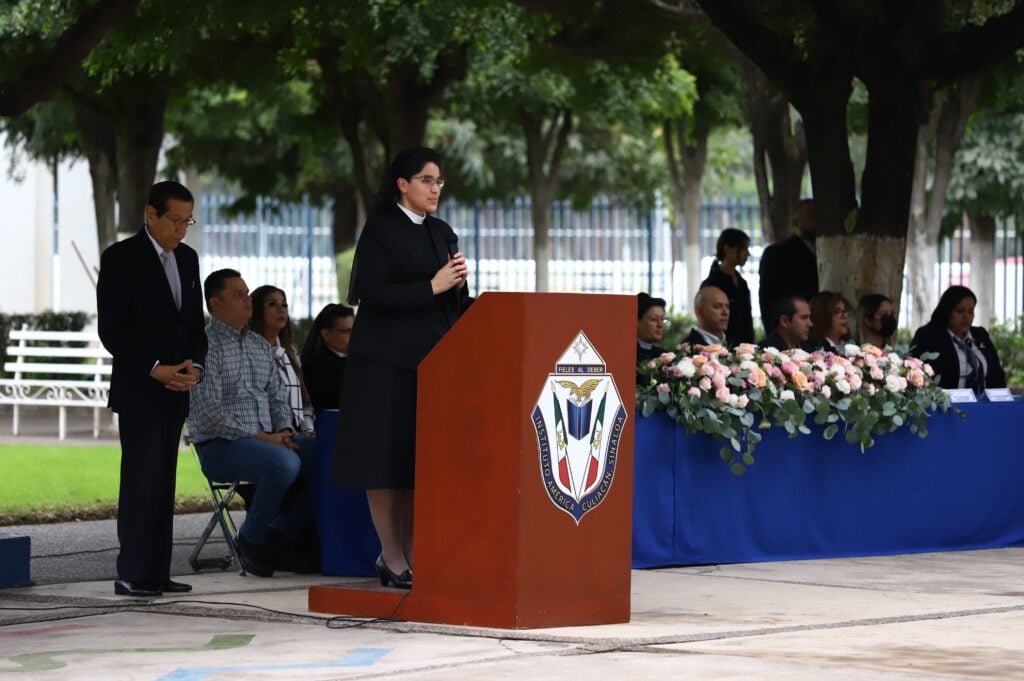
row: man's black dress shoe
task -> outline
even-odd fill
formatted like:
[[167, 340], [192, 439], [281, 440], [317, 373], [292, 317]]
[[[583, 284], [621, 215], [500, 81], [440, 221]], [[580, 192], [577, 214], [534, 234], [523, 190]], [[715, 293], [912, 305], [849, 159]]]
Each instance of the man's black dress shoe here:
[[178, 582], [168, 579], [161, 588], [164, 593], [184, 593], [192, 591], [192, 586], [184, 583]]
[[114, 591], [116, 595], [122, 595], [145, 598], [159, 597], [163, 593], [158, 589], [151, 586], [152, 585], [131, 582], [121, 579], [114, 581]]

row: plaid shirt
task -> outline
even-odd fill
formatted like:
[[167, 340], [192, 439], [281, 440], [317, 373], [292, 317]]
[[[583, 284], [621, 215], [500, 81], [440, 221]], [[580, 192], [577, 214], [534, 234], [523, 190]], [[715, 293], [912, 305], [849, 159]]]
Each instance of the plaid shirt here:
[[191, 408], [187, 421], [190, 442], [203, 442], [216, 438], [234, 440], [256, 436], [258, 432], [275, 432], [292, 425], [292, 414], [288, 402], [286, 388], [282, 382], [269, 344], [258, 334], [246, 328], [240, 331], [212, 318], [206, 328], [209, 346], [203, 379], [191, 389]]

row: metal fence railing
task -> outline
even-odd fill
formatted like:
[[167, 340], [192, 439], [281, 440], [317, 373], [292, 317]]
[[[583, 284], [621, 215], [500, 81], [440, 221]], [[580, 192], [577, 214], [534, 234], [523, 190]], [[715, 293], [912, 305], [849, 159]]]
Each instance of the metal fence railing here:
[[[638, 208], [599, 198], [586, 210], [576, 210], [566, 201], [553, 206], [551, 234], [552, 256], [549, 268], [549, 287], [551, 291], [633, 293], [643, 290], [667, 299], [673, 308], [687, 311], [685, 248], [681, 226], [660, 201], [650, 208]], [[269, 283], [286, 290], [295, 317], [312, 316], [326, 303], [336, 301], [337, 290], [329, 207], [320, 208], [305, 204], [286, 204], [267, 199], [259, 201], [253, 216], [231, 217], [224, 210], [233, 200], [224, 195], [207, 195], [203, 199], [200, 253], [204, 273], [224, 266], [240, 270], [251, 287]], [[446, 200], [437, 214], [455, 229], [469, 264], [471, 291], [532, 291], [536, 285], [530, 198], [526, 197], [507, 203], [483, 202], [469, 206]], [[758, 268], [763, 246], [760, 209], [755, 196], [707, 198], [702, 205], [699, 243], [701, 279], [710, 269], [718, 235], [726, 226], [741, 229], [751, 237], [750, 258], [744, 270], [757, 314]], [[995, 246], [993, 315], [1002, 322], [1016, 322], [1024, 306], [1024, 240], [1012, 219], [998, 220]], [[941, 244], [934, 286], [940, 291], [955, 282], [970, 285], [969, 233], [962, 229]], [[904, 281], [904, 325], [909, 318], [909, 282]], [[676, 239], [680, 261], [673, 262], [671, 244]]]

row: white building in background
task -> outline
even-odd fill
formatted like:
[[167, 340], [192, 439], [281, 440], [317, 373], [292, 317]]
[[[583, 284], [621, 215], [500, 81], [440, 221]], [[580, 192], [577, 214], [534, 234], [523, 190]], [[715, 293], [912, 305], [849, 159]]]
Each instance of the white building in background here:
[[48, 310], [97, 312], [94, 283], [99, 265], [99, 252], [91, 183], [87, 164], [84, 160], [60, 164], [57, 169], [57, 247], [54, 253], [54, 179], [52, 169], [46, 163], [32, 161], [23, 157], [15, 159], [0, 137], [0, 263], [0, 313], [36, 313]]

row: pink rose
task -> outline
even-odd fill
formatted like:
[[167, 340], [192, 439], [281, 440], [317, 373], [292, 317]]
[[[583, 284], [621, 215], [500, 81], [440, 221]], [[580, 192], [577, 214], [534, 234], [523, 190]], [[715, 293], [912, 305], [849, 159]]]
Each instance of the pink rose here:
[[661, 364], [669, 364], [674, 360], [676, 356], [674, 352], [667, 352], [661, 354], [658, 359]]
[[737, 406], [741, 409], [745, 409], [749, 402], [749, 398], [745, 395], [740, 395], [738, 401]]
[[653, 360], [652, 360], [648, 362], [647, 367], [649, 369], [655, 369], [657, 366], [657, 362]]
[[884, 374], [882, 370], [879, 366], [875, 365], [870, 368], [870, 375], [873, 380], [879, 381], [884, 378]]
[[657, 385], [656, 390], [657, 392], [662, 394], [669, 393], [671, 389], [669, 385], [665, 383], [661, 383]]
[[784, 374], [789, 375], [793, 374], [798, 369], [797, 364], [791, 361], [787, 360], [782, 364], [781, 369]]
[[853, 391], [859, 390], [862, 386], [862, 380], [860, 376], [854, 373], [847, 374], [847, 379]]
[[700, 389], [701, 390], [706, 392], [710, 390], [712, 386], [710, 378], [704, 377], [700, 379], [698, 384]]
[[722, 402], [728, 402], [730, 395], [728, 388], [723, 387], [716, 389], [715, 395], [716, 399]]
[[682, 378], [683, 374], [683, 370], [677, 365], [673, 365], [669, 370], [672, 375], [676, 378]]
[[831, 388], [827, 385], [823, 385], [820, 389], [820, 394], [828, 400], [831, 396]]
[[690, 387], [687, 392], [687, 395], [693, 397], [699, 397], [701, 393], [700, 389], [696, 387]]
[[708, 363], [700, 367], [700, 371], [701, 375], [707, 377], [711, 377], [715, 375], [716, 371], [715, 367], [712, 364]]
[[934, 376], [934, 371], [931, 365], [926, 363], [925, 363], [923, 367], [923, 370], [926, 375], [930, 377]]

